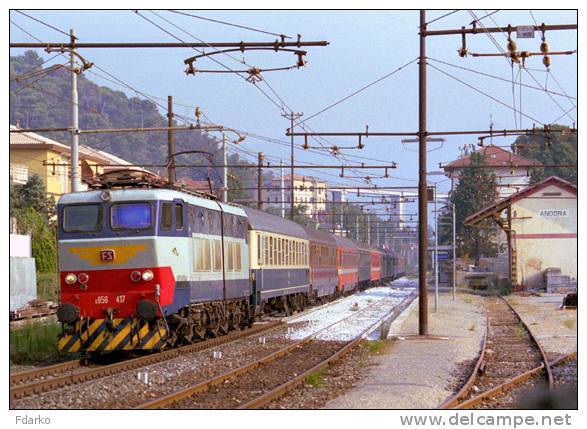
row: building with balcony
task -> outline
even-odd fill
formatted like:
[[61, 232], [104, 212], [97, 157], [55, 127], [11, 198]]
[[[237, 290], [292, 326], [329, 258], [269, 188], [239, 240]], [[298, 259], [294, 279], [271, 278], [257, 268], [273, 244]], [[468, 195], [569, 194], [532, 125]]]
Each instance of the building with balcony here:
[[[63, 194], [71, 191], [71, 169], [65, 164], [70, 164], [71, 153], [70, 146], [32, 132], [16, 133], [10, 132], [10, 182], [18, 185], [26, 183], [29, 177], [35, 174], [39, 176], [43, 182], [48, 196], [58, 197]], [[79, 149], [81, 189], [87, 189], [87, 184], [92, 182], [95, 175], [121, 168], [127, 168], [132, 164], [107, 152], [94, 149], [80, 144]], [[17, 126], [10, 125], [10, 130], [18, 130]]]
[[[320, 180], [310, 176], [296, 175], [293, 176], [294, 198], [294, 206], [301, 208], [303, 213], [311, 217], [316, 217], [317, 214], [326, 210], [326, 203], [327, 199], [326, 188], [326, 182]], [[291, 175], [286, 175], [283, 179], [284, 184], [283, 197], [282, 199], [281, 177], [274, 177], [271, 182], [269, 188], [265, 194], [265, 201], [269, 206], [276, 207], [281, 207], [282, 200], [287, 211], [289, 209], [291, 196]]]

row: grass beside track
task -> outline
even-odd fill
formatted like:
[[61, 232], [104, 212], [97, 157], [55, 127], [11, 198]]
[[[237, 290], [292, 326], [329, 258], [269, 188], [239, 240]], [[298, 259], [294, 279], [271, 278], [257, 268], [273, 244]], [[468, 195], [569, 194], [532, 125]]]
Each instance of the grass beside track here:
[[56, 347], [57, 337], [61, 330], [61, 325], [56, 322], [45, 322], [33, 320], [24, 322], [17, 327], [10, 326], [10, 333], [9, 338], [10, 350], [9, 354], [11, 364], [23, 365], [24, 364], [33, 364], [41, 362], [50, 362], [62, 359], [65, 355], [59, 352]]

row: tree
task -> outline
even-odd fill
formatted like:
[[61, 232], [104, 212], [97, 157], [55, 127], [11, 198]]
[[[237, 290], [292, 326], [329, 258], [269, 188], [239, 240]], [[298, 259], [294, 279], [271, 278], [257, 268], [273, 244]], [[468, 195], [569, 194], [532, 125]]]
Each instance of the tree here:
[[[563, 164], [577, 165], [577, 133], [571, 132], [569, 127], [558, 125], [553, 125], [551, 129], [561, 129], [565, 131], [563, 133], [550, 133], [550, 145], [543, 133], [539, 134], [523, 136], [519, 136], [513, 144], [512, 149], [522, 156], [539, 161], [542, 165]], [[557, 176], [572, 183], [577, 184], [577, 168], [561, 167], [547, 167], [530, 169], [531, 183], [535, 183], [549, 176]]]
[[[495, 257], [502, 248], [495, 241], [498, 231], [497, 227], [489, 221], [483, 223], [480, 227], [464, 227], [464, 219], [496, 201], [498, 197], [497, 184], [495, 175], [491, 169], [487, 167], [483, 155], [475, 152], [471, 154], [471, 168], [463, 168], [459, 176], [458, 184], [451, 197], [451, 201], [456, 207], [456, 232], [459, 256], [470, 256], [478, 266], [480, 256]], [[441, 222], [444, 223], [450, 213], [441, 217]]]
[[33, 174], [28, 179], [27, 183], [21, 186], [11, 184], [10, 191], [10, 205], [11, 217], [13, 214], [13, 210], [31, 207], [49, 221], [55, 216], [55, 203], [52, 197], [47, 197], [44, 185], [39, 175]]

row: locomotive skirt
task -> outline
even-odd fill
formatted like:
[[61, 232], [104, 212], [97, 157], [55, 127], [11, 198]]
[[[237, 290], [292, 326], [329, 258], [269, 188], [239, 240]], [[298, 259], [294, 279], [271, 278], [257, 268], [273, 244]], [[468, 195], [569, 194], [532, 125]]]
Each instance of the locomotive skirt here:
[[[167, 329], [165, 323], [161, 320], [148, 322], [134, 318], [121, 318], [117, 319], [92, 319], [78, 320], [73, 324], [66, 327], [64, 333], [60, 335], [57, 345], [58, 350], [66, 352], [79, 352], [83, 351], [104, 352], [119, 350], [154, 350], [163, 348], [167, 338]], [[73, 327], [73, 333], [70, 332]]]

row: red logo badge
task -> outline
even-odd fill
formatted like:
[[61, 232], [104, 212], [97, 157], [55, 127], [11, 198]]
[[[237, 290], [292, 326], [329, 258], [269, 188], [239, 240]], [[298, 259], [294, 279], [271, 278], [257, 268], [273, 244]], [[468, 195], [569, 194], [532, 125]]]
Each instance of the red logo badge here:
[[115, 251], [110, 249], [105, 249], [107, 250], [101, 250], [100, 253], [100, 257], [102, 261], [114, 261], [115, 257]]

